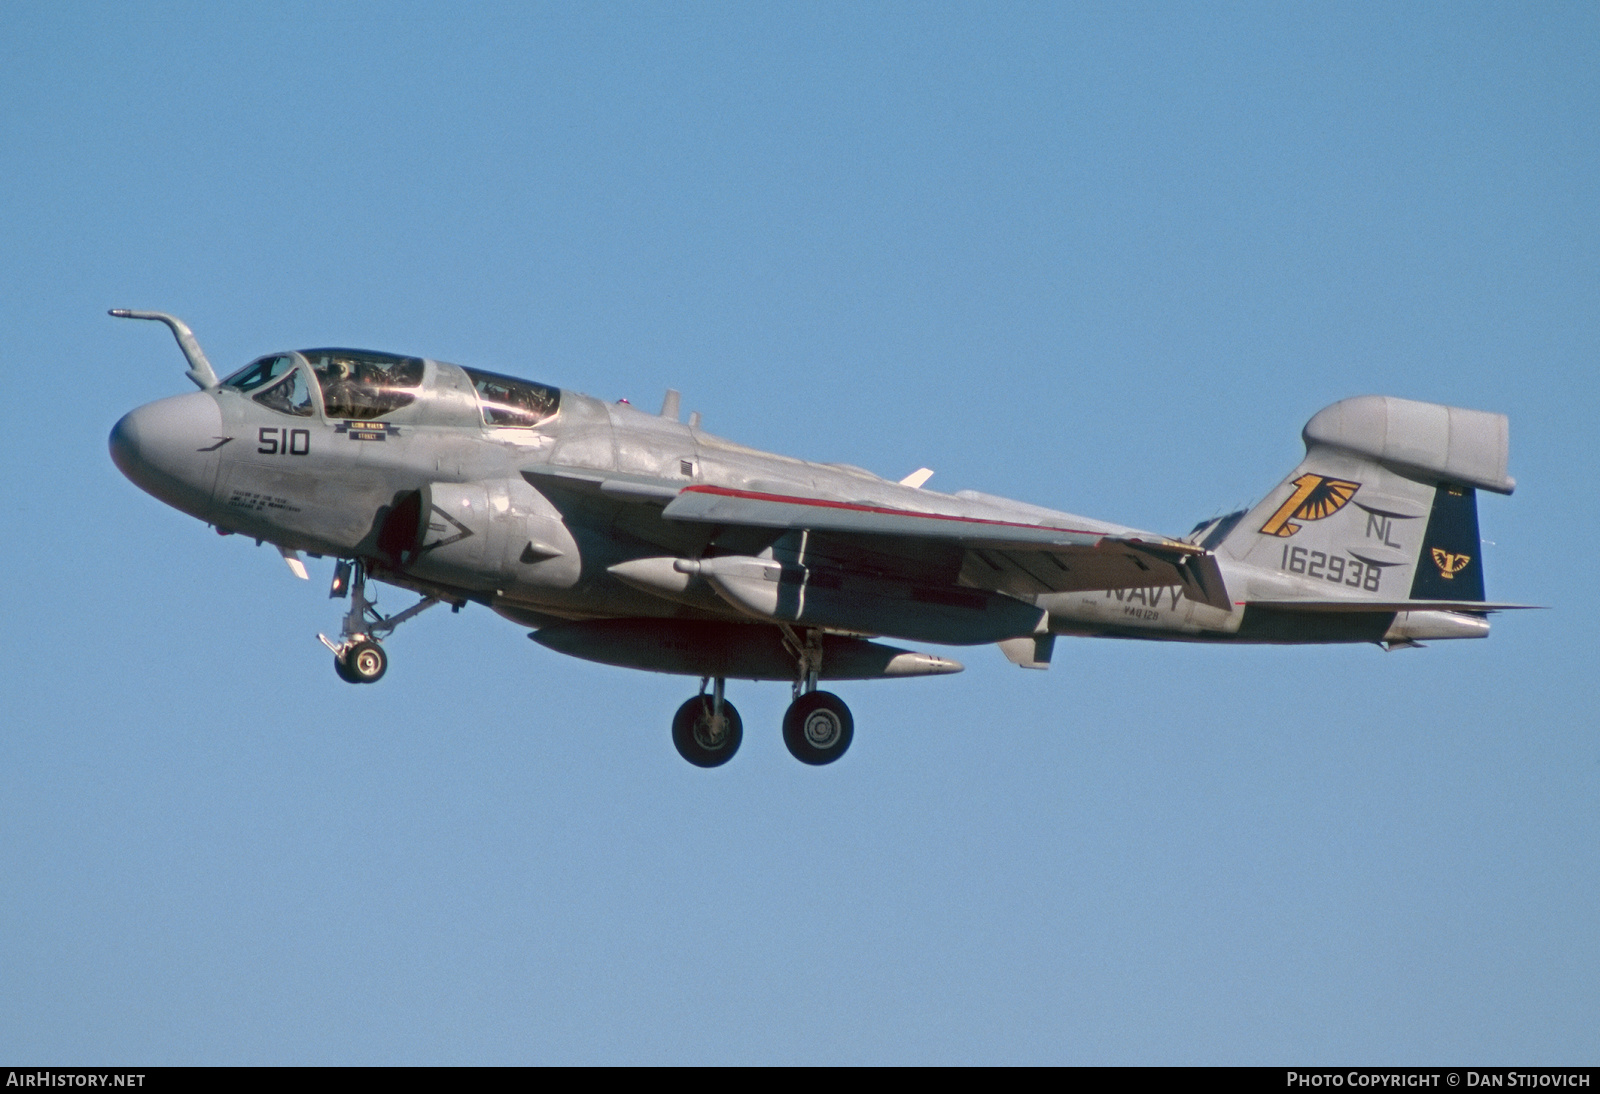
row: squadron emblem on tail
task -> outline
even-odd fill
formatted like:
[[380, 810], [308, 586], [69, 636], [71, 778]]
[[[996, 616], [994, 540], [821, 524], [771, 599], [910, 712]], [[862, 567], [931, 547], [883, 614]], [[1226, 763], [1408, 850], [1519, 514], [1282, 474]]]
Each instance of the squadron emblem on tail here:
[[1446, 580], [1452, 580], [1455, 574], [1463, 570], [1471, 561], [1471, 555], [1452, 553], [1436, 547], [1431, 550], [1432, 558], [1439, 571], [1442, 578]]

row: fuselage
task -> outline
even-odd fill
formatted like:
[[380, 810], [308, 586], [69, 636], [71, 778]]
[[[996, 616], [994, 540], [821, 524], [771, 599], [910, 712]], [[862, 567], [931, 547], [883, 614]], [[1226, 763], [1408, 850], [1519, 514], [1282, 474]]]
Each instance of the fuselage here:
[[[794, 695], [781, 720], [784, 746], [805, 765], [833, 764], [851, 747], [854, 715], [823, 682], [948, 675], [964, 667], [945, 655], [888, 644], [884, 638], [953, 645], [995, 644], [1020, 668], [1048, 668], [1059, 635], [1273, 643], [1378, 642], [1392, 648], [1426, 638], [1484, 637], [1487, 620], [1474, 488], [1510, 493], [1504, 416], [1382, 397], [1355, 397], [1323, 409], [1305, 426], [1306, 459], [1253, 509], [1202, 523], [1181, 540], [980, 493], [926, 491], [927, 468], [895, 483], [849, 465], [810, 462], [747, 448], [680, 421], [678, 392], [668, 392], [659, 415], [528, 380], [418, 357], [334, 348], [268, 354], [220, 382], [186, 323], [165, 313], [115, 309], [113, 316], [164, 322], [177, 338], [199, 392], [156, 401], [124, 415], [109, 437], [113, 461], [141, 489], [225, 533], [273, 543], [299, 577], [308, 577], [301, 553], [337, 558], [330, 594], [348, 603], [337, 638], [319, 634], [342, 681], [372, 685], [388, 672], [384, 641], [403, 623], [438, 603], [487, 605], [550, 650], [614, 666], [701, 678], [701, 687], [672, 717], [673, 746], [693, 766], [721, 767], [739, 750], [743, 721], [724, 691], [728, 680], [789, 681]], [[421, 597], [412, 607], [382, 615], [366, 591], [370, 579], [410, 589]]]
[[[669, 415], [439, 361], [332, 348], [267, 355], [210, 390], [160, 400], [125, 415], [111, 433], [111, 451], [120, 470], [149, 493], [218, 529], [313, 555], [362, 560], [373, 577], [457, 604], [474, 600], [532, 628], [571, 620], [664, 618], [750, 622], [750, 606], [668, 572], [674, 561], [733, 556], [809, 565], [819, 593], [849, 603], [851, 582], [862, 582], [875, 609], [832, 616], [831, 631], [969, 645], [1043, 633], [1207, 640], [1250, 638], [1243, 598], [1226, 608], [1187, 597], [1178, 586], [1013, 595], [986, 591], [963, 598], [960, 554], [903, 557], [853, 548], [849, 557], [833, 557], [804, 534], [665, 520], [661, 505], [686, 487], [707, 486], [756, 495], [804, 497], [851, 505], [1065, 529], [1105, 536], [1149, 536], [1135, 529], [969, 491], [947, 494], [888, 481], [859, 468], [800, 460], [744, 447], [677, 420], [674, 398]], [[1275, 589], [1289, 577], [1218, 556], [1222, 577], [1231, 590]], [[1382, 627], [1346, 640], [1380, 638]]]

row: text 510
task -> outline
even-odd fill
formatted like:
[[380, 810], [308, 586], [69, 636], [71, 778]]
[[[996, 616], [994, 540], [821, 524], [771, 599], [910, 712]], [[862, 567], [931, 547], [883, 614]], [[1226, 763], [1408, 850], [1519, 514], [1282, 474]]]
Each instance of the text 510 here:
[[310, 433], [309, 429], [295, 428], [261, 427], [258, 431], [258, 453], [263, 454], [298, 455], [308, 455], [310, 448]]

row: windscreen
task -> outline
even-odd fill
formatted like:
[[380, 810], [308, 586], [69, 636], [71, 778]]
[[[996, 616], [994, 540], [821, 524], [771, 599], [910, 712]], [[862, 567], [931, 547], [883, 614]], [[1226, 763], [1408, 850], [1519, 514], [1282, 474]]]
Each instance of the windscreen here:
[[282, 413], [305, 417], [314, 415], [312, 399], [303, 370], [297, 369], [277, 383], [262, 390], [253, 396], [254, 401]]
[[259, 358], [223, 381], [221, 386], [244, 391], [253, 390], [266, 384], [290, 371], [295, 363], [292, 357], [285, 355], [276, 355]]

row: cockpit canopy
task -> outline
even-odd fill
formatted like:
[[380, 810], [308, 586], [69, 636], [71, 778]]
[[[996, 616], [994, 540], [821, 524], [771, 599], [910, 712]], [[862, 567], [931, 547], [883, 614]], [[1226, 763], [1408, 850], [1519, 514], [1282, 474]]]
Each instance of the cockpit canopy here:
[[470, 368], [463, 368], [478, 394], [485, 424], [496, 427], [532, 427], [552, 416], [559, 406], [559, 389]]
[[[350, 349], [326, 348], [298, 351], [309, 364], [321, 393], [325, 416], [331, 419], [374, 420], [414, 403], [422, 393], [426, 365], [421, 358]], [[529, 428], [549, 419], [559, 410], [560, 389], [484, 371], [462, 368], [476, 394], [483, 424], [495, 428]], [[222, 386], [247, 394], [255, 401], [274, 410], [296, 416], [313, 416], [312, 394], [295, 355], [280, 354], [260, 358], [223, 381]]]
[[367, 351], [343, 349], [313, 349], [300, 352], [311, 365], [321, 388], [326, 416], [330, 418], [362, 420], [374, 419], [411, 404], [416, 398], [423, 381], [424, 364], [422, 359]]

